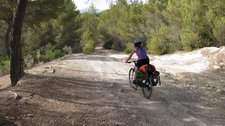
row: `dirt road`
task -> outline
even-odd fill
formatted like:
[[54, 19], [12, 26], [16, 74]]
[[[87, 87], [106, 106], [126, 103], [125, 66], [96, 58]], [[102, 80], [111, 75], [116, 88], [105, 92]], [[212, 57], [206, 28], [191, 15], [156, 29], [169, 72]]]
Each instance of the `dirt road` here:
[[[125, 54], [105, 54], [86, 55], [80, 54], [76, 54], [45, 64], [38, 66], [26, 71], [26, 76], [20, 82], [18, 86], [9, 88], [5, 90], [0, 91], [0, 126], [15, 126], [76, 126], [225, 126], [225, 94], [221, 93], [205, 93], [200, 90], [192, 90], [189, 86], [194, 85], [184, 80], [186, 86], [176, 77], [167, 73], [161, 73], [162, 85], [154, 88], [153, 94], [150, 100], [144, 98], [140, 88], [136, 91], [129, 87], [128, 82], [128, 71], [131, 65], [124, 63]], [[224, 84], [225, 80], [222, 75], [218, 76], [222, 80], [217, 83]]]

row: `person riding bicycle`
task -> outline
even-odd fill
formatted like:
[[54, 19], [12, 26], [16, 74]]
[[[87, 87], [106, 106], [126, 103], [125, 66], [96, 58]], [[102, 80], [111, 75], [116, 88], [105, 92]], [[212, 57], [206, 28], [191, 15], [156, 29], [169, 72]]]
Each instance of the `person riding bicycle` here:
[[[134, 40], [134, 48], [131, 53], [130, 53], [128, 58], [127, 58], [125, 63], [129, 63], [128, 62], [132, 57], [135, 52], [138, 58], [136, 65], [136, 66], [138, 69], [142, 66], [146, 64], [149, 64], [149, 57], [147, 55], [146, 50], [145, 48], [141, 46], [142, 42], [142, 40], [138, 38]], [[137, 85], [135, 84], [134, 83], [133, 88], [137, 88]], [[137, 70], [137, 68], [135, 71], [135, 75]], [[136, 79], [136, 74], [135, 77]]]

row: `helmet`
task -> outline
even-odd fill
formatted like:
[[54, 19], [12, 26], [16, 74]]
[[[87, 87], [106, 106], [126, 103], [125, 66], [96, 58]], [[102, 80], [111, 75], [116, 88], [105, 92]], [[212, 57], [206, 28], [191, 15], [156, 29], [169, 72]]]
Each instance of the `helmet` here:
[[138, 38], [134, 40], [134, 44], [139, 43], [143, 42], [142, 41], [142, 40]]

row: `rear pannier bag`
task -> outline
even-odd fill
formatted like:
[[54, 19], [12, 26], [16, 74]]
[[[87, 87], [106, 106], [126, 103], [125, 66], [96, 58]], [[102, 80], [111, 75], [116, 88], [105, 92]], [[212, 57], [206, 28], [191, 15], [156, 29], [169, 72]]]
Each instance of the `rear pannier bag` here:
[[150, 64], [146, 64], [142, 66], [138, 69], [140, 70], [137, 70], [136, 77], [135, 81], [133, 81], [141, 87], [145, 85], [145, 80], [147, 80], [147, 73], [149, 77], [150, 75], [151, 77], [151, 79], [153, 86], [157, 86], [157, 85], [159, 82], [159, 75], [160, 75], [159, 71], [157, 71], [154, 65]]
[[159, 80], [158, 76], [153, 75], [151, 79], [153, 86], [157, 86], [157, 85], [159, 81]]
[[143, 87], [145, 84], [143, 80], [146, 80], [147, 78], [147, 77], [146, 73], [143, 72], [139, 70], [137, 70], [136, 75], [135, 83], [139, 85], [141, 87]]
[[146, 64], [142, 66], [138, 69], [141, 71], [145, 73], [148, 73], [148, 75], [152, 75], [155, 70], [156, 72], [156, 69], [154, 65], [150, 64]]

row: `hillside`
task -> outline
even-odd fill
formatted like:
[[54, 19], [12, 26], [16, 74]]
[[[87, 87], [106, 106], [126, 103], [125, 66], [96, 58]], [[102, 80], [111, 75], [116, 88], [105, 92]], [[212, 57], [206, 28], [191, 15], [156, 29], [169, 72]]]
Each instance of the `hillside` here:
[[[180, 125], [190, 125], [194, 126], [205, 125], [216, 125], [221, 126], [225, 125], [225, 106], [224, 102], [225, 98], [225, 58], [225, 47], [217, 48], [213, 47], [209, 47], [189, 52], [178, 52], [171, 54], [160, 56], [150, 56], [151, 63], [155, 65], [157, 69], [161, 72], [162, 84], [161, 86], [154, 87], [152, 98], [148, 100], [143, 97], [140, 88], [136, 91], [129, 87], [128, 80], [128, 71], [132, 65], [123, 63], [128, 55], [120, 52], [116, 52], [105, 50], [97, 50], [95, 54], [90, 55], [80, 54], [69, 55], [45, 64], [38, 65], [26, 71], [26, 76], [21, 80], [17, 86], [1, 90], [0, 95], [0, 125], [21, 125], [25, 126], [32, 125], [52, 125], [56, 126], [65, 125], [86, 125], [97, 126], [101, 125], [134, 126], [140, 125], [147, 126], [150, 124], [154, 126], [163, 125], [169, 126]], [[9, 83], [9, 76], [0, 77], [0, 88], [6, 87]]]

